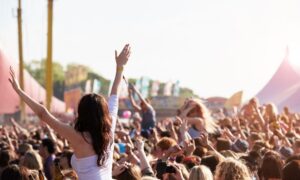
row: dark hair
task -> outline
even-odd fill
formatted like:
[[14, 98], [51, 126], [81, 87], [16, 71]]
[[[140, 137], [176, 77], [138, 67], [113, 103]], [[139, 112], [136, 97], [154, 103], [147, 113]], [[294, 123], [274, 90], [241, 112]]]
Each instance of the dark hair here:
[[290, 162], [284, 166], [283, 170], [283, 174], [282, 179], [285, 180], [296, 180], [300, 179], [300, 161], [298, 160], [294, 160]]
[[216, 147], [217, 151], [220, 151], [218, 152], [225, 150], [230, 150], [231, 148], [231, 144], [229, 140], [222, 138], [218, 138], [217, 141]]
[[107, 150], [110, 142], [111, 136], [111, 118], [110, 116], [107, 102], [104, 97], [93, 93], [92, 94], [88, 94], [82, 97], [79, 103], [78, 108], [78, 115], [77, 120], [75, 124], [75, 130], [81, 133], [84, 139], [88, 142], [83, 134], [84, 132], [88, 132], [91, 137], [92, 141], [92, 145], [95, 152], [98, 156], [97, 163], [98, 166], [102, 166], [105, 161], [106, 161], [107, 157]]
[[71, 158], [73, 154], [73, 152], [71, 151], [64, 151], [61, 156], [62, 157], [66, 157], [67, 158], [69, 167], [72, 167], [71, 162]]
[[218, 164], [219, 164], [220, 160], [216, 155], [208, 155], [210, 156], [206, 156], [202, 158], [201, 163], [201, 164], [206, 166], [210, 169], [213, 174], [214, 174], [215, 171]]
[[55, 153], [55, 147], [56, 149], [54, 141], [52, 139], [46, 138], [47, 139], [43, 139], [42, 142], [42, 146], [45, 146], [46, 147], [48, 152], [50, 153], [48, 154], [52, 154]]
[[275, 154], [274, 154], [271, 152], [267, 152], [264, 157], [262, 163], [261, 167], [259, 170], [260, 179], [261, 178], [266, 178], [264, 179], [273, 178], [281, 178], [282, 176], [283, 163], [279, 155]]
[[17, 165], [10, 165], [6, 167], [3, 171], [1, 175], [1, 177], [0, 179], [7, 180], [5, 179], [18, 180], [27, 180], [32, 179], [34, 178], [30, 178], [30, 174], [26, 168], [25, 167], [21, 167], [21, 168]]
[[12, 159], [12, 158], [11, 154], [9, 150], [3, 150], [5, 151], [1, 151], [0, 154], [0, 167], [4, 167], [7, 166]]

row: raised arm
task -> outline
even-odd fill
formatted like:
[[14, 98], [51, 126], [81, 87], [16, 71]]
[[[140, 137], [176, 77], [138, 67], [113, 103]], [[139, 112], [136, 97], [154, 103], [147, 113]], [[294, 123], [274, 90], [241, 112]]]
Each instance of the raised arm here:
[[130, 88], [136, 93], [139, 98], [148, 108], [152, 108], [151, 104], [149, 104], [139, 91], [138, 91], [134, 85], [130, 85], [132, 86]]
[[131, 51], [129, 50], [131, 49], [129, 45], [130, 44], [126, 44], [123, 49], [121, 53], [118, 55], [117, 51], [115, 51], [115, 58], [117, 66], [116, 67], [116, 73], [112, 88], [110, 96], [111, 95], [119, 95], [120, 89], [120, 85], [123, 75], [123, 71], [124, 67], [126, 64], [130, 56]]
[[[137, 105], [133, 97], [132, 93], [132, 89], [129, 87], [128, 90], [129, 98], [132, 105], [135, 110], [136, 111], [140, 112], [141, 111], [141, 107]], [[129, 86], [133, 86], [130, 84], [129, 84]]]
[[77, 138], [75, 130], [70, 126], [66, 124], [65, 124], [58, 120], [42, 105], [28, 95], [21, 89], [13, 71], [12, 67], [10, 67], [10, 74], [11, 76], [9, 80], [12, 86], [15, 91], [20, 97], [33, 111], [41, 120], [45, 122], [52, 128], [62, 136], [69, 140], [73, 145], [76, 142]]

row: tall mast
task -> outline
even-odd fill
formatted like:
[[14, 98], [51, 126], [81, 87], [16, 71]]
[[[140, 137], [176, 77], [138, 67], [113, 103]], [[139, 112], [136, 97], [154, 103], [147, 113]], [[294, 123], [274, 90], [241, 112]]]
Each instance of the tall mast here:
[[53, 0], [48, 0], [48, 25], [47, 44], [47, 51], [46, 70], [46, 106], [49, 111], [51, 106], [51, 102], [53, 91], [53, 86], [52, 64], [52, 34], [53, 16]]
[[[18, 40], [19, 58], [19, 76], [20, 86], [24, 91], [24, 77], [23, 70], [24, 66], [23, 59], [23, 48], [22, 31], [22, 15], [21, 4], [21, 0], [18, 0], [17, 18], [18, 22]], [[21, 115], [21, 119], [19, 120], [24, 121], [25, 119], [25, 103], [20, 98], [20, 105]]]

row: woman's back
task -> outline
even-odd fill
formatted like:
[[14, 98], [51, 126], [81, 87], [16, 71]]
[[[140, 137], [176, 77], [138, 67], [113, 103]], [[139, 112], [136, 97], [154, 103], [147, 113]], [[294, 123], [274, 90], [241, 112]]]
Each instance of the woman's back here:
[[[77, 158], [75, 153], [73, 156], [72, 155], [71, 163], [79, 178], [80, 179], [98, 180], [103, 179], [112, 179], [112, 163], [114, 134], [115, 127], [116, 123], [118, 107], [118, 97], [114, 95], [113, 95], [109, 98], [109, 102], [108, 104], [109, 108], [109, 112], [112, 120], [111, 132], [111, 136], [112, 138], [110, 144], [107, 149], [106, 154], [107, 157], [106, 160], [102, 166], [98, 166], [97, 163], [98, 155], [96, 155], [91, 144], [90, 144], [86, 141], [82, 145], [82, 150], [78, 152], [78, 150], [76, 153], [80, 153], [81, 156]], [[84, 149], [87, 148], [86, 150]]]

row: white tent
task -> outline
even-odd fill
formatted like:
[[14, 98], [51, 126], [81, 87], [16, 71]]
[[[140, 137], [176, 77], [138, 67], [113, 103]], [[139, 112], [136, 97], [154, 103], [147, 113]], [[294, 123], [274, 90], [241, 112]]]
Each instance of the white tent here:
[[268, 103], [272, 102], [273, 103], [280, 109], [278, 110], [282, 110], [284, 106], [288, 106], [291, 110], [296, 112], [300, 112], [300, 72], [297, 72], [291, 65], [288, 60], [288, 48], [286, 54], [286, 55], [278, 69], [269, 82], [265, 86], [256, 96], [259, 100], [261, 104]]

